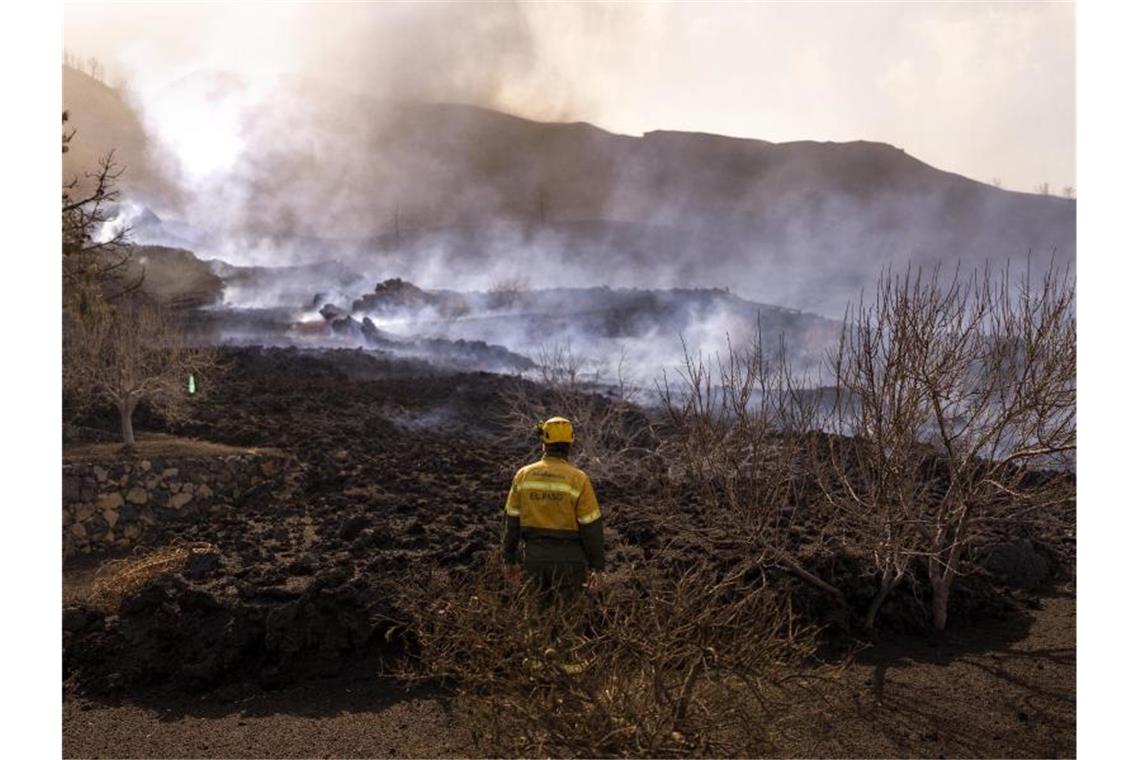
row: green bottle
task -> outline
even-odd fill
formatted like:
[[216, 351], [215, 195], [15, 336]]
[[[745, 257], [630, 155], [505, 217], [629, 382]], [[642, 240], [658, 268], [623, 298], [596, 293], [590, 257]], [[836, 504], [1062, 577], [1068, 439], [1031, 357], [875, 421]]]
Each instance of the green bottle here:
[[191, 397], [196, 394], [197, 386], [195, 375], [191, 372], [188, 377], [188, 393]]

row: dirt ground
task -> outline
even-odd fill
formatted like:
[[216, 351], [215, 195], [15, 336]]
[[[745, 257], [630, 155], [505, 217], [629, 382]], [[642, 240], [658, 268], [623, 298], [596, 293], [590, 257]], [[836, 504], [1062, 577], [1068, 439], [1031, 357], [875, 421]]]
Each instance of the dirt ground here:
[[66, 447], [63, 452], [64, 462], [96, 462], [117, 460], [124, 457], [144, 458], [167, 457], [222, 457], [230, 455], [245, 455], [263, 453], [280, 453], [273, 450], [234, 447], [216, 443], [156, 433], [150, 433], [137, 436], [135, 445], [129, 450], [125, 450], [121, 443], [86, 443]]
[[[1075, 757], [1076, 602], [1072, 587], [1062, 587], [1041, 598], [1039, 609], [951, 634], [939, 642], [925, 637], [897, 637], [862, 652], [827, 692], [830, 719], [826, 723], [786, 726], [780, 749], [785, 756], [890, 757]], [[441, 757], [465, 755], [466, 734], [457, 717], [449, 713], [446, 702], [424, 694], [408, 694], [389, 680], [372, 672], [310, 682], [273, 692], [249, 685], [191, 698], [174, 698], [156, 692], [109, 704], [72, 697], [63, 703], [63, 757]]]

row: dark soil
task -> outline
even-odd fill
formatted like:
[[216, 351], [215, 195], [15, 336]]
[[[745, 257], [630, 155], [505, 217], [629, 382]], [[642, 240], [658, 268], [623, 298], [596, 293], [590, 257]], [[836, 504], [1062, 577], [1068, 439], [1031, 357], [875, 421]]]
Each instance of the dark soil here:
[[[312, 353], [289, 349], [234, 350], [231, 376], [198, 399], [194, 422], [164, 431], [235, 447], [272, 447], [293, 457], [287, 475], [247, 495], [229, 514], [216, 520], [159, 527], [144, 540], [155, 548], [177, 539], [211, 542], [218, 551], [128, 597], [116, 614], [105, 616], [83, 607], [84, 590], [98, 557], [65, 566], [64, 695], [65, 756], [344, 756], [464, 754], [465, 735], [436, 694], [407, 694], [383, 674], [386, 664], [409, 650], [402, 606], [427, 573], [469, 571], [497, 551], [500, 512], [511, 473], [536, 453], [531, 443], [503, 437], [497, 422], [503, 393], [516, 380], [498, 374], [449, 372], [361, 351]], [[835, 689], [829, 723], [789, 727], [785, 740], [788, 755], [1072, 755], [1075, 747], [1074, 597], [1066, 591], [1039, 601], [1032, 591], [1009, 591], [977, 576], [958, 584], [954, 628], [941, 639], [901, 634], [920, 631], [925, 612], [920, 589], [901, 589], [882, 611], [883, 642], [859, 656]], [[606, 516], [607, 551], [618, 574], [635, 562], [673, 568], [719, 552], [680, 532], [678, 525], [702, 519], [697, 506], [664, 519], [650, 508], [655, 480], [650, 473], [620, 486], [597, 477], [595, 485]], [[851, 646], [850, 621], [836, 618], [827, 599], [801, 589], [795, 601], [843, 646]], [[800, 560], [845, 590], [867, 583], [850, 557], [800, 555]]]
[[[1041, 598], [1039, 608], [1011, 618], [955, 631], [938, 642], [926, 637], [896, 637], [863, 652], [826, 692], [828, 720], [790, 724], [779, 734], [778, 755], [809, 757], [1075, 757], [1075, 597], [1070, 587]], [[242, 683], [200, 697], [145, 691], [119, 700], [67, 698], [63, 708], [63, 757], [440, 757], [468, 755], [466, 733], [442, 700], [404, 692], [394, 683], [366, 671], [270, 691]]]

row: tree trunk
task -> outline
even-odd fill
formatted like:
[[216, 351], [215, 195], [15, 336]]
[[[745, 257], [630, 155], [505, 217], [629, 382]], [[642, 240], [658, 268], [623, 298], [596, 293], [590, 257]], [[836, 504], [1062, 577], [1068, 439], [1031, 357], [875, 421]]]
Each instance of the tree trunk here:
[[843, 608], [847, 609], [847, 602], [842, 592], [838, 589], [804, 568], [789, 554], [772, 545], [768, 545], [777, 556], [778, 563], [787, 570], [803, 580], [813, 585], [834, 597]]
[[119, 404], [121, 432], [124, 445], [131, 446], [135, 444], [135, 437], [133, 428], [132, 417], [135, 405], [130, 399]]
[[948, 603], [954, 573], [946, 572], [937, 577], [931, 579], [933, 592], [932, 603], [933, 610], [932, 614], [935, 631], [944, 631], [948, 620]]
[[932, 620], [935, 630], [939, 632], [944, 631], [948, 620], [948, 606], [951, 588], [957, 572], [964, 544], [955, 539], [964, 533], [968, 511], [952, 527], [951, 540], [955, 541], [949, 548], [947, 560], [944, 564], [936, 562], [936, 557], [931, 557], [928, 566], [928, 574], [932, 587]]
[[889, 577], [884, 571], [881, 581], [879, 590], [865, 614], [863, 622], [865, 628], [870, 629], [874, 628], [878, 612], [882, 604], [902, 579], [902, 573], [896, 573], [893, 577]]

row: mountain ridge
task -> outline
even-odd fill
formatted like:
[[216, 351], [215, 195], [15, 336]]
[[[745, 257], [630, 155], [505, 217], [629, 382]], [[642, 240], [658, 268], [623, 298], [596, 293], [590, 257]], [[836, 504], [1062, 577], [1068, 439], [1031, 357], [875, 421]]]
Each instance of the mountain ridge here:
[[[697, 285], [733, 283], [751, 299], [835, 314], [859, 287], [868, 286], [885, 266], [1021, 261], [1028, 251], [1049, 252], [1064, 265], [1075, 257], [1075, 201], [1007, 191], [934, 167], [890, 144], [872, 141], [826, 142], [803, 140], [783, 143], [678, 130], [652, 130], [639, 137], [612, 133], [585, 122], [538, 122], [473, 105], [387, 101], [322, 90], [314, 85], [253, 88], [235, 77], [222, 86], [190, 76], [159, 97], [176, 115], [202, 120], [199, 130], [168, 121], [191, 136], [231, 126], [238, 152], [223, 172], [190, 181], [162, 144], [161, 119], [137, 113], [126, 99], [80, 97], [96, 83], [74, 72], [64, 80], [65, 105], [78, 99], [94, 106], [99, 129], [87, 134], [76, 107], [77, 142], [124, 142], [124, 192], [169, 217], [203, 227], [232, 242], [225, 255], [246, 256], [254, 241], [338, 238], [373, 244], [378, 265], [424, 257], [467, 276], [490, 261], [506, 276], [557, 261], [576, 262], [565, 275], [583, 284], [635, 285], [648, 276], [653, 286], [667, 286], [673, 274]], [[328, 252], [297, 244], [290, 257], [327, 257]], [[431, 287], [440, 285], [416, 270], [396, 272]], [[145, 134], [144, 122], [159, 134]]]

